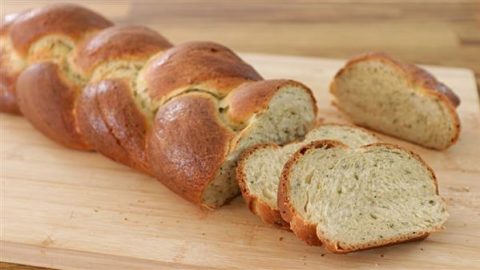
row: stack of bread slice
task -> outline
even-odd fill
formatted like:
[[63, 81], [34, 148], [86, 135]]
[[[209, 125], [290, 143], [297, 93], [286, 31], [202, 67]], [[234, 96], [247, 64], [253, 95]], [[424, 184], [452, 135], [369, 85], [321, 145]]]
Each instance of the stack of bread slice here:
[[310, 131], [302, 142], [295, 142], [282, 147], [275, 144], [266, 144], [254, 146], [244, 153], [237, 167], [237, 177], [242, 194], [248, 204], [250, 210], [259, 216], [263, 221], [267, 223], [280, 225], [282, 227], [289, 228], [289, 224], [282, 219], [277, 205], [277, 196], [279, 180], [284, 166], [291, 156], [302, 147], [315, 140], [338, 140], [352, 147], [359, 147], [359, 146], [378, 142], [379, 140], [376, 136], [369, 132], [360, 128], [356, 128], [352, 126], [336, 124], [324, 124]]
[[351, 126], [331, 124], [320, 126], [308, 133], [304, 141], [281, 146], [275, 145], [262, 145], [251, 148], [242, 155], [237, 168], [237, 176], [243, 196], [247, 202], [251, 211], [260, 216], [262, 220], [291, 230], [301, 239], [312, 245], [319, 245], [323, 243], [328, 250], [338, 253], [343, 253], [424, 238], [431, 232], [441, 230], [448, 216], [444, 201], [439, 195], [434, 173], [418, 155], [394, 145], [379, 142], [377, 137], [362, 129]]

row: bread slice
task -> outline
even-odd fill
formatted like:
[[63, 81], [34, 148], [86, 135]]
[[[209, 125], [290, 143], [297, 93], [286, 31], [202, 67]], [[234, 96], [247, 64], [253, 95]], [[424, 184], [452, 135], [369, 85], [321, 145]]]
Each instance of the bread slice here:
[[275, 224], [285, 228], [290, 226], [281, 217], [277, 205], [277, 194], [279, 179], [284, 165], [292, 155], [296, 151], [312, 141], [324, 139], [339, 140], [352, 147], [358, 147], [362, 145], [378, 142], [377, 137], [370, 133], [360, 128], [356, 128], [352, 126], [335, 124], [324, 124], [308, 132], [303, 142], [292, 143], [282, 147], [275, 144], [267, 144], [255, 146], [244, 152], [239, 162], [237, 169], [237, 179], [243, 196], [251, 211], [259, 216], [265, 222], [271, 224]]
[[378, 53], [371, 53], [352, 58], [336, 75], [331, 85], [331, 92], [335, 97], [334, 104], [351, 118], [354, 123], [363, 126], [430, 148], [441, 150], [446, 148], [455, 143], [458, 138], [460, 130], [460, 122], [455, 108], [460, 104], [459, 98], [445, 85], [437, 80], [428, 72], [416, 66], [400, 62], [384, 54]]
[[445, 203], [439, 195], [435, 176], [433, 172], [418, 155], [393, 145], [378, 143], [352, 149], [338, 141], [314, 141], [296, 152], [284, 167], [279, 188], [278, 201], [282, 216], [290, 225], [295, 234], [309, 243], [322, 242], [328, 250], [337, 253], [344, 253], [426, 238], [431, 232], [441, 230], [448, 216]]

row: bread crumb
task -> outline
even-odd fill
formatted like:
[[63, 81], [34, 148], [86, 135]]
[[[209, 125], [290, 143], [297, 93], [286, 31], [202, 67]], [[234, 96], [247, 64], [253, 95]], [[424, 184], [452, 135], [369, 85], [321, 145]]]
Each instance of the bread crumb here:
[[128, 221], [128, 218], [126, 217], [124, 217], [124, 221]]
[[322, 257], [324, 257], [326, 255], [322, 253], [321, 256]]
[[279, 237], [279, 241], [283, 241], [284, 238], [283, 237]]
[[381, 256], [383, 259], [384, 255], [385, 254], [380, 254], [380, 258]]

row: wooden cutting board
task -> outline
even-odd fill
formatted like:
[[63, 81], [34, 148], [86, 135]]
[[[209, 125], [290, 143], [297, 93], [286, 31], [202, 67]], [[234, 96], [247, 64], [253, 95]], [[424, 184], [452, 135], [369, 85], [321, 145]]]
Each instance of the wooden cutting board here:
[[[466, 69], [431, 67], [427, 68], [458, 93], [462, 101], [459, 111], [463, 129], [458, 143], [445, 152], [433, 151], [385, 137], [385, 141], [396, 142], [418, 153], [434, 168], [439, 180], [440, 191], [447, 201], [450, 215], [445, 232], [434, 234], [424, 241], [344, 255], [329, 254], [321, 247], [309, 247], [289, 232], [264, 224], [248, 211], [241, 197], [217, 211], [201, 210], [175, 195], [155, 180], [109, 160], [99, 154], [74, 151], [63, 148], [49, 140], [36, 131], [21, 117], [0, 114], [1, 130], [1, 261], [68, 269], [211, 269], [252, 268], [271, 269], [360, 267], [399, 268], [438, 268], [471, 269], [480, 267], [480, 117], [478, 96], [472, 72]], [[344, 61], [309, 58], [245, 54], [241, 55], [267, 78], [289, 78], [301, 81], [314, 89], [322, 117], [329, 121], [346, 121], [330, 104], [331, 99], [327, 90], [330, 79]]]

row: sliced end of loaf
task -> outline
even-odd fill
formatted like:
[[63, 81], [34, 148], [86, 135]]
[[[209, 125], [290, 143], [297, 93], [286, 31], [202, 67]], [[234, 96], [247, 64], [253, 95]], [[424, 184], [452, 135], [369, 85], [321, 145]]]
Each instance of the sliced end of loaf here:
[[230, 146], [231, 150], [216, 176], [214, 180], [210, 182], [204, 191], [203, 196], [204, 205], [210, 208], [214, 208], [223, 204], [229, 199], [235, 196], [239, 193], [238, 183], [236, 180], [235, 171], [240, 154], [251, 146], [268, 143], [272, 143], [283, 144], [303, 137], [313, 124], [316, 116], [316, 104], [309, 90], [299, 85], [286, 84], [279, 88], [269, 101], [266, 107], [251, 118], [246, 128], [239, 133]]
[[[327, 141], [316, 141], [298, 151], [289, 161], [284, 170], [282, 175], [279, 205], [284, 212], [281, 213], [291, 222], [299, 219], [308, 224], [316, 224], [316, 235], [331, 252], [343, 253], [425, 238], [431, 232], [441, 230], [448, 216], [445, 203], [438, 193], [435, 176], [430, 168], [415, 154], [389, 144], [373, 144], [356, 149], [352, 149], [337, 142]], [[291, 228], [297, 233], [301, 228]]]

